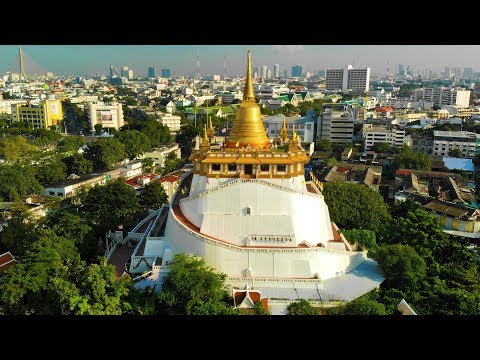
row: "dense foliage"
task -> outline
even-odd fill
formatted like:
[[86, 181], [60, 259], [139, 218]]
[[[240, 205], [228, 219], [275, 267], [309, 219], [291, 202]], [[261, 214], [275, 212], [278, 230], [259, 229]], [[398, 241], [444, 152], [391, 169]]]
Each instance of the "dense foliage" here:
[[307, 300], [303, 299], [299, 300], [300, 301], [290, 303], [287, 307], [287, 308], [289, 315], [317, 315], [317, 311], [315, 309]]
[[164, 204], [168, 204], [168, 197], [163, 186], [159, 181], [155, 181], [146, 185], [144, 190], [140, 197], [140, 204], [144, 207], [151, 209], [156, 209], [160, 208]]
[[393, 159], [393, 164], [396, 169], [400, 169], [402, 168], [406, 169], [427, 170], [431, 170], [431, 161], [429, 156], [418, 152], [414, 152], [408, 145], [404, 145], [397, 156]]

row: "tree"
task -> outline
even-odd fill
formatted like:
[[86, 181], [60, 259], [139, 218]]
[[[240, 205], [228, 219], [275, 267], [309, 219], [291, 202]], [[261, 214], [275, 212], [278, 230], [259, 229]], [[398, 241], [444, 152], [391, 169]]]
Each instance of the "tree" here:
[[101, 124], [95, 124], [94, 126], [95, 134], [97, 135], [101, 135], [101, 133], [103, 129], [103, 125]]
[[374, 145], [373, 150], [379, 153], [389, 153], [391, 149], [391, 145], [388, 143], [382, 142]]
[[25, 137], [19, 135], [16, 136], [5, 138], [0, 142], [0, 157], [4, 159], [9, 162], [16, 162], [19, 160], [31, 155], [37, 151], [37, 147], [29, 143]]
[[0, 254], [9, 251], [17, 256], [22, 256], [35, 239], [33, 233], [36, 225], [32, 213], [28, 211], [29, 209], [25, 203], [21, 202], [15, 202], [10, 208], [9, 210], [11, 217], [7, 226], [4, 230], [0, 232]]
[[116, 272], [114, 266], [102, 263], [87, 265], [81, 261], [73, 241], [56, 235], [49, 231], [44, 231], [22, 258], [21, 262], [6, 271], [0, 281], [0, 311], [6, 314], [21, 315], [29, 314], [50, 315], [97, 314], [119, 314], [131, 310], [131, 306], [126, 301], [129, 292], [133, 285], [129, 278], [116, 279]]
[[133, 97], [131, 96], [127, 96], [123, 98], [124, 103], [128, 106], [136, 106], [138, 105], [138, 101]]
[[63, 158], [63, 162], [65, 163], [66, 167], [66, 173], [68, 176], [72, 174], [83, 175], [89, 173], [93, 171], [93, 162], [82, 155], [82, 154], [77, 153], [71, 156]]
[[109, 230], [116, 231], [120, 225], [124, 225], [136, 218], [136, 214], [139, 209], [139, 205], [135, 190], [130, 186], [125, 184], [122, 179], [115, 179], [102, 186], [94, 186], [88, 193], [84, 202], [84, 208], [86, 213], [90, 215], [97, 225], [99, 234], [103, 235]]
[[151, 147], [156, 147], [163, 144], [167, 144], [171, 142], [172, 138], [168, 127], [161, 124], [155, 119], [150, 118], [142, 124], [141, 132], [147, 136], [150, 142]]
[[168, 154], [168, 155], [164, 162], [164, 167], [163, 165], [162, 174], [164, 175], [169, 173], [175, 170], [180, 168], [184, 165], [185, 161], [182, 159], [177, 158], [177, 157], [176, 153], [172, 152]]
[[161, 182], [156, 181], [150, 183], [146, 185], [144, 190], [140, 197], [140, 203], [143, 207], [151, 209], [156, 209], [160, 208], [164, 204], [168, 204], [168, 197]]
[[404, 168], [408, 169], [425, 170], [431, 170], [431, 161], [428, 155], [423, 154], [414, 152], [408, 145], [404, 145], [397, 156], [393, 159], [393, 164], [396, 169]]
[[34, 172], [32, 168], [28, 166], [10, 165], [0, 165], [0, 197], [5, 201], [12, 201], [19, 200], [29, 195], [41, 193], [43, 189], [39, 182], [36, 180]]
[[82, 136], [67, 136], [62, 139], [58, 145], [58, 151], [61, 152], [70, 152], [70, 151], [74, 152], [78, 151], [79, 148], [85, 144], [85, 138]]
[[49, 212], [42, 222], [43, 226], [53, 230], [56, 235], [72, 240], [79, 251], [81, 258], [89, 262], [94, 262], [99, 255], [98, 244], [95, 235], [94, 230], [90, 222], [83, 217], [64, 210], [63, 211]]
[[67, 167], [60, 157], [54, 157], [44, 162], [39, 164], [34, 167], [36, 175], [36, 178], [41, 185], [43, 186], [66, 179], [67, 175], [66, 173]]
[[317, 311], [315, 309], [307, 300], [303, 299], [302, 299], [297, 302], [293, 302], [288, 305], [287, 308], [289, 315], [317, 315]]
[[328, 167], [334, 166], [337, 162], [337, 159], [335, 157], [331, 157], [327, 159], [325, 163], [325, 166]]
[[226, 302], [228, 295], [225, 283], [226, 279], [226, 275], [222, 273], [218, 273], [212, 268], [201, 258], [184, 254], [176, 254], [169, 265], [170, 270], [164, 281], [159, 298], [160, 309], [171, 313], [192, 314], [219, 314], [236, 313]]
[[345, 307], [344, 314], [347, 315], [387, 315], [385, 307], [382, 303], [376, 302], [378, 301], [368, 299], [363, 296], [347, 303]]
[[176, 137], [175, 141], [178, 143], [181, 150], [182, 157], [188, 158], [190, 155], [194, 146], [194, 139], [199, 133], [195, 127], [191, 124], [184, 124], [180, 129], [180, 130]]
[[333, 149], [333, 147], [332, 142], [328, 139], [320, 139], [317, 143], [317, 147], [319, 151], [332, 151]]
[[415, 249], [408, 245], [395, 244], [393, 245], [386, 245], [380, 248], [376, 254], [376, 259], [384, 273], [386, 279], [385, 282], [387, 287], [393, 287], [399, 289], [417, 288], [421, 281], [426, 275], [426, 264], [424, 260], [415, 250]]
[[118, 139], [114, 138], [102, 138], [94, 142], [88, 143], [88, 150], [84, 154], [85, 158], [93, 162], [93, 166], [95, 170], [102, 170], [106, 169], [111, 168], [114, 164], [123, 160], [125, 156], [125, 146]]
[[352, 229], [350, 230], [343, 230], [341, 231], [350, 244], [358, 243], [369, 250], [370, 257], [377, 250], [378, 246], [376, 242], [376, 233], [370, 230], [364, 230]]
[[377, 233], [383, 231], [389, 225], [391, 218], [387, 206], [379, 193], [369, 188], [358, 184], [348, 183], [325, 183], [323, 193], [325, 201], [328, 206], [331, 219], [341, 228], [348, 229], [364, 229], [371, 230]]
[[142, 133], [137, 130], [127, 130], [119, 133], [117, 139], [125, 145], [125, 154], [128, 158], [132, 160], [136, 158], [137, 156], [141, 155], [146, 151], [148, 151], [151, 147], [150, 141], [148, 137], [143, 133]]
[[464, 154], [463, 153], [460, 149], [457, 148], [449, 151], [449, 156], [459, 158], [463, 157]]
[[147, 157], [143, 159], [142, 160], [142, 166], [144, 173], [149, 173], [154, 172], [154, 162], [151, 157]]

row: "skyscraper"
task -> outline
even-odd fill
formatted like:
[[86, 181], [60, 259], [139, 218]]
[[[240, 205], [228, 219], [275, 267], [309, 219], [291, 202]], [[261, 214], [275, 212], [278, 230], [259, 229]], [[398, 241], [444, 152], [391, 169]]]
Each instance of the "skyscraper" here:
[[276, 78], [280, 77], [280, 69], [279, 64], [274, 64], [273, 67], [274, 71], [273, 69], [273, 76]]
[[399, 64], [398, 67], [398, 75], [401, 76], [405, 75], [405, 71], [404, 66], [403, 64]]
[[121, 77], [123, 77], [128, 78], [129, 73], [128, 75], [129, 70], [128, 66], [122, 66], [121, 69]]
[[267, 78], [271, 78], [272, 76], [272, 74], [271, 69], [267, 69], [267, 73], [266, 76]]
[[326, 69], [326, 90], [341, 90], [345, 92], [349, 89], [355, 94], [363, 94], [369, 90], [370, 74], [370, 68], [362, 69], [354, 69], [352, 65], [348, 65], [346, 68], [340, 69]]
[[261, 77], [262, 71], [261, 72], [261, 67], [259, 66], [257, 66], [255, 72], [257, 73], [257, 77]]
[[155, 67], [151, 66], [149, 68], [148, 66], [147, 72], [147, 76], [148, 78], [152, 78], [156, 77]]
[[473, 69], [470, 67], [465, 67], [463, 73], [463, 77], [468, 78], [472, 78], [473, 76]]
[[263, 79], [267, 78], [267, 69], [268, 69], [266, 65], [262, 65], [262, 69], [261, 74], [262, 79]]
[[161, 77], [165, 78], [169, 78], [171, 77], [171, 73], [170, 69], [166, 68], [167, 69], [161, 69]]
[[292, 77], [301, 77], [302, 73], [302, 66], [298, 65], [294, 65], [293, 67], [292, 65]]
[[288, 78], [288, 71], [285, 69], [283, 73], [283, 76], [284, 78]]

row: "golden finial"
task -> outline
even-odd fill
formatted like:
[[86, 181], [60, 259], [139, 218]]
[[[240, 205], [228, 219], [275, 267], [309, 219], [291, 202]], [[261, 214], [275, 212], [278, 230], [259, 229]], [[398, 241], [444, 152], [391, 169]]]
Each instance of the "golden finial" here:
[[248, 101], [255, 101], [255, 100], [252, 81], [251, 66], [251, 51], [249, 48], [248, 52], [247, 61], [247, 71], [245, 88], [244, 93], [243, 100]]
[[214, 129], [212, 123], [211, 116], [209, 116], [207, 115], [209, 119], [209, 126], [207, 130], [207, 135], [210, 141], [213, 139], [214, 135]]
[[255, 103], [255, 99], [252, 82], [251, 71], [251, 50], [248, 51], [247, 66], [247, 74], [243, 100], [240, 106], [237, 110], [235, 119], [230, 133], [226, 140], [225, 148], [230, 148], [243, 147], [249, 144], [252, 148], [261, 149], [267, 149], [270, 145], [270, 140], [266, 134], [259, 106]]
[[279, 136], [280, 139], [282, 144], [287, 142], [288, 136], [288, 131], [287, 129], [285, 116], [283, 116], [283, 122], [282, 127], [280, 131]]

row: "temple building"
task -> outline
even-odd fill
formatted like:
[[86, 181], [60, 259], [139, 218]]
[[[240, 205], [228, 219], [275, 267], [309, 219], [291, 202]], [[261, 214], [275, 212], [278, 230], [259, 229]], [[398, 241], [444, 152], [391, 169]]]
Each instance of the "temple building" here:
[[169, 204], [150, 215], [128, 234], [139, 242], [130, 258], [129, 269], [130, 274], [146, 274], [145, 284], [161, 285], [162, 278], [168, 273], [168, 264], [176, 253], [186, 253], [201, 256], [211, 266], [227, 275], [232, 294], [244, 289], [260, 292], [267, 300], [274, 314], [276, 301], [283, 310], [290, 301], [302, 298], [324, 305], [335, 300], [351, 300], [379, 286], [383, 279], [375, 261], [367, 258], [367, 252], [358, 245], [350, 245], [330, 219], [328, 208], [321, 191], [321, 184], [317, 181], [305, 181], [304, 166], [309, 160], [294, 129], [289, 135], [285, 126], [282, 132], [282, 144], [273, 143], [266, 134], [259, 107], [255, 102], [251, 71], [251, 54], [249, 50], [244, 95], [231, 130], [222, 147], [212, 143], [213, 131], [211, 122], [190, 157], [194, 169], [182, 176], [177, 190]]

